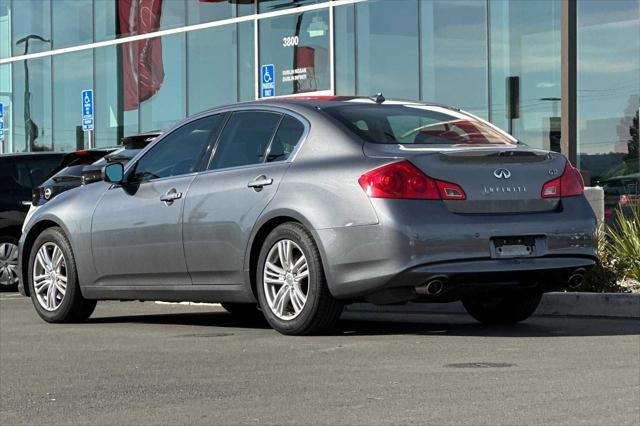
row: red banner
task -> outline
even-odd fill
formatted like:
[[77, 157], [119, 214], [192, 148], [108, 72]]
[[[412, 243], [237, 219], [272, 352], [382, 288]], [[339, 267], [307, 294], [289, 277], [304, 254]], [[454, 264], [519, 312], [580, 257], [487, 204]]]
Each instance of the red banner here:
[[[124, 110], [131, 110], [136, 109], [140, 103], [149, 99], [159, 91], [163, 83], [164, 75], [161, 39], [158, 37], [122, 44], [122, 67]], [[162, 0], [118, 0], [118, 9], [120, 29], [120, 35], [124, 37], [132, 35], [154, 32], [159, 30], [162, 8]]]

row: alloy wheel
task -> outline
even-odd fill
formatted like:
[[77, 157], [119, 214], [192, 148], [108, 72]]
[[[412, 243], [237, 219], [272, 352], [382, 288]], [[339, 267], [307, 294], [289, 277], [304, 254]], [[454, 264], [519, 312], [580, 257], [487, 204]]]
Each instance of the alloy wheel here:
[[0, 286], [14, 286], [18, 281], [17, 268], [18, 262], [18, 247], [14, 244], [7, 242], [0, 244]]
[[307, 259], [299, 246], [291, 240], [283, 239], [275, 243], [267, 255], [263, 272], [263, 285], [267, 303], [273, 314], [282, 320], [291, 320], [295, 318], [302, 312], [307, 300], [309, 288], [308, 282], [309, 274]]
[[54, 311], [59, 307], [63, 300], [66, 292], [67, 284], [67, 270], [66, 263], [63, 252], [58, 245], [52, 242], [45, 242], [39, 249], [35, 258], [32, 274], [35, 295], [41, 307], [48, 311]]

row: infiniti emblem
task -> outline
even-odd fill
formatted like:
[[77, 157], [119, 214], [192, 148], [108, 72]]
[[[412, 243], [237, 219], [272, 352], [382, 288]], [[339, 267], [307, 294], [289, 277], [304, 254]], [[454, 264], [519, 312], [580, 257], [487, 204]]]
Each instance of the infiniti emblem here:
[[498, 169], [496, 169], [493, 173], [494, 176], [499, 179], [508, 179], [511, 177], [511, 173], [508, 169], [502, 168]]

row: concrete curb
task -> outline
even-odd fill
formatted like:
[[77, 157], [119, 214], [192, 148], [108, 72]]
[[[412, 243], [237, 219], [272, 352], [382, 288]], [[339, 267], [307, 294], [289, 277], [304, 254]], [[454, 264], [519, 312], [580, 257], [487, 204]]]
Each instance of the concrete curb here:
[[[556, 292], [545, 294], [540, 305], [534, 315], [539, 316], [585, 316], [631, 318], [640, 318], [640, 294], [600, 293], [573, 293]], [[467, 314], [460, 301], [450, 303], [408, 303], [404, 305], [390, 305], [354, 304], [347, 307], [346, 312], [369, 312], [392, 313], [421, 314]]]

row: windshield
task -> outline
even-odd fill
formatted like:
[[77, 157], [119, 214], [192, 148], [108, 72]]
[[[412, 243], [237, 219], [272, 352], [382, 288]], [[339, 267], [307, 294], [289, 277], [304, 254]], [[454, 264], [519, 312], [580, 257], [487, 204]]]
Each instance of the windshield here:
[[324, 108], [324, 111], [345, 125], [352, 131], [368, 142], [388, 144], [515, 144], [516, 140], [489, 124], [470, 115], [443, 107], [435, 106], [401, 104], [383, 105], [355, 104]]

